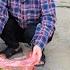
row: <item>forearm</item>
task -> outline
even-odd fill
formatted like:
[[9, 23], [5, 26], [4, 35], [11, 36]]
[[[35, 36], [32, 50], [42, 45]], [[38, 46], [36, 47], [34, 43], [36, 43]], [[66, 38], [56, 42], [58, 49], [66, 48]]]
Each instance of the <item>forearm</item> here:
[[[46, 45], [48, 41], [48, 38], [51, 37], [51, 36], [54, 31], [55, 23], [56, 19], [55, 6], [54, 2], [49, 2], [49, 0], [41, 0], [41, 4], [42, 14], [41, 19], [41, 23], [38, 24], [36, 30], [35, 34], [32, 40], [33, 41], [34, 40], [33, 44], [34, 42], [34, 45], [37, 45], [43, 49]], [[52, 0], [50, 0], [50, 1], [51, 1]]]

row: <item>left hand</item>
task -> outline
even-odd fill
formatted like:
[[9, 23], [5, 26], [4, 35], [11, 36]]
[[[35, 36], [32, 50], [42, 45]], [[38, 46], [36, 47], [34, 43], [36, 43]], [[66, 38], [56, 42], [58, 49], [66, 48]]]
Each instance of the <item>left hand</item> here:
[[40, 61], [42, 54], [42, 49], [37, 45], [35, 45], [33, 49], [33, 53], [32, 56], [38, 55], [37, 56], [37, 60], [38, 60], [36, 64], [38, 64]]

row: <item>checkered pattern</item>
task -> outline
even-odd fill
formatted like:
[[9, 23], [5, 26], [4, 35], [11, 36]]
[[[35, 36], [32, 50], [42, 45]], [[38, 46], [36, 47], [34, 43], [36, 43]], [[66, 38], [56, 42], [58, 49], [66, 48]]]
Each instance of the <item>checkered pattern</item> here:
[[9, 17], [8, 14], [8, 10], [15, 18], [16, 16], [18, 23], [19, 21], [19, 25], [23, 28], [27, 26], [27, 24], [32, 24], [30, 23], [34, 24], [38, 23], [36, 29], [35, 34], [32, 39], [31, 42], [32, 44], [37, 45], [38, 45], [42, 48], [44, 48], [44, 47], [47, 43], [49, 37], [51, 37], [51, 36], [54, 31], [54, 29], [55, 25], [54, 25], [56, 20], [55, 5], [53, 0], [0, 0], [0, 31], [1, 33]]

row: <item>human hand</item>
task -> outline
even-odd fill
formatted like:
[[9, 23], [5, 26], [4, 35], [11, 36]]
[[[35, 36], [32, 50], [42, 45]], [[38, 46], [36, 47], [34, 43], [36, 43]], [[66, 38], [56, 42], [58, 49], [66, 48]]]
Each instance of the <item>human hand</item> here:
[[42, 49], [37, 45], [35, 45], [33, 49], [33, 54], [32, 55], [34, 58], [37, 54], [37, 63], [36, 63], [37, 65], [40, 61], [42, 54]]

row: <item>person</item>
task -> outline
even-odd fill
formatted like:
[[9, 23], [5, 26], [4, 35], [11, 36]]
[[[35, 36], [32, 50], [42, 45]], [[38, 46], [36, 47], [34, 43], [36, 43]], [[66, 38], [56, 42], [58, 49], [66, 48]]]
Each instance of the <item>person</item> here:
[[7, 57], [5, 58], [9, 58], [17, 53], [23, 52], [22, 51], [22, 50], [19, 46], [19, 42], [28, 43], [32, 48], [33, 52], [32, 56], [36, 55], [36, 54], [38, 55], [38, 59], [39, 63], [36, 65], [43, 65], [45, 64], [45, 60], [44, 49], [45, 47], [52, 39], [55, 29], [56, 16], [55, 5], [54, 0], [0, 0], [0, 37], [4, 40], [6, 45], [7, 45], [7, 48], [1, 51], [0, 54], [3, 54]]

